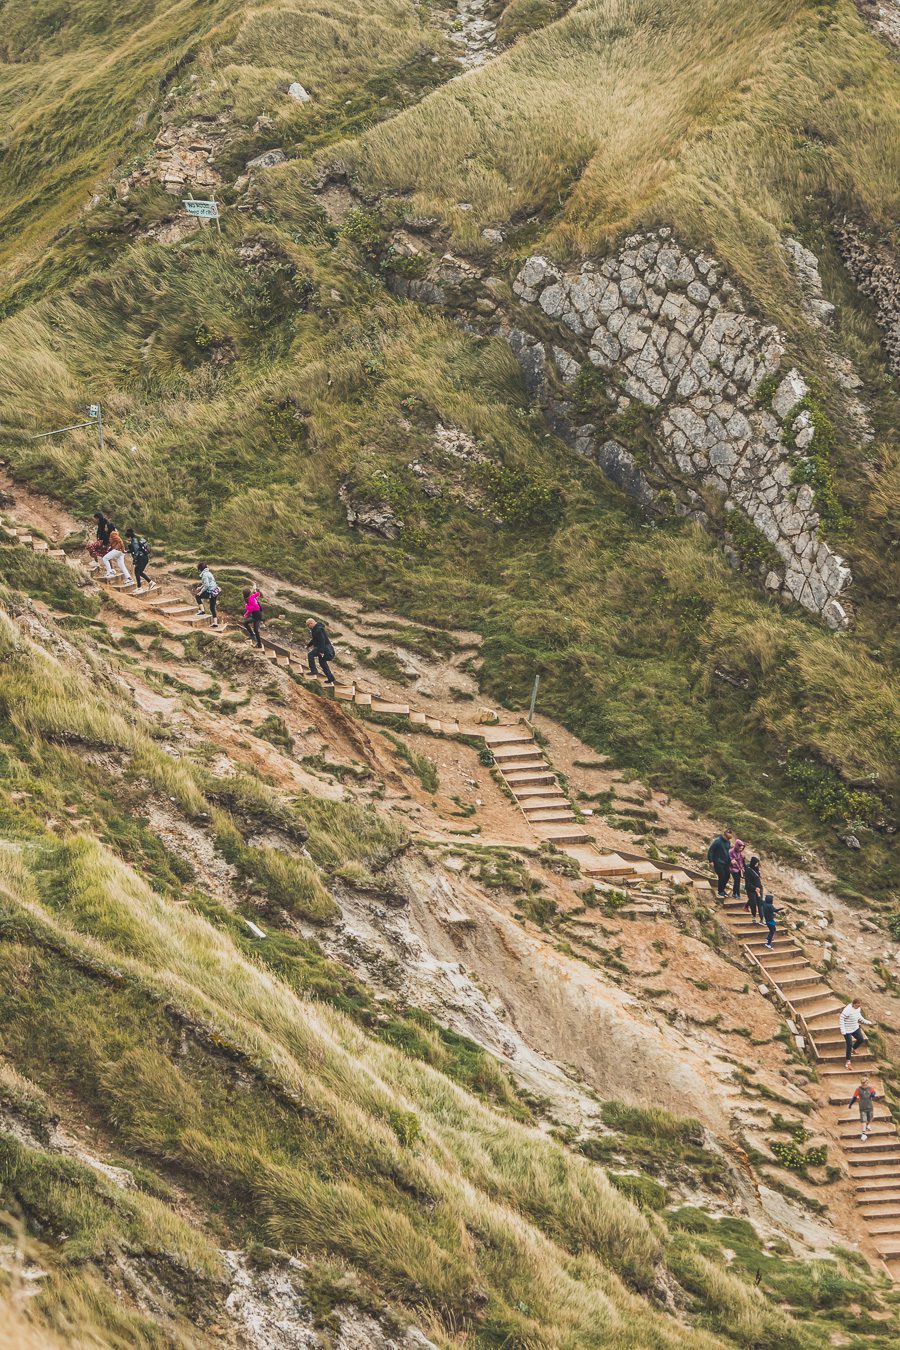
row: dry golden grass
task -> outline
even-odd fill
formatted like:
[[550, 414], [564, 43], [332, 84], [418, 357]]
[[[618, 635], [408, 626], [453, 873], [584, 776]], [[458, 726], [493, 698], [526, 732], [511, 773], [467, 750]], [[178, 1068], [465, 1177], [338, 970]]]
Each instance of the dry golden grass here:
[[[688, 239], [712, 245], [768, 311], [793, 326], [795, 301], [777, 238], [806, 215], [810, 199], [819, 193], [860, 206], [884, 227], [900, 216], [900, 88], [891, 54], [866, 29], [849, 0], [819, 10], [794, 0], [767, 0], [749, 7], [740, 0], [694, 0], [666, 8], [650, 0], [585, 0], [556, 25], [530, 37], [467, 79], [441, 88], [419, 105], [345, 148], [345, 159], [368, 187], [412, 193], [414, 213], [440, 212], [465, 242], [476, 243], [480, 228], [541, 211], [543, 242], [557, 253], [579, 256], [606, 249], [612, 237], [640, 222], [667, 221]], [[460, 212], [458, 202], [472, 203], [472, 211]]]

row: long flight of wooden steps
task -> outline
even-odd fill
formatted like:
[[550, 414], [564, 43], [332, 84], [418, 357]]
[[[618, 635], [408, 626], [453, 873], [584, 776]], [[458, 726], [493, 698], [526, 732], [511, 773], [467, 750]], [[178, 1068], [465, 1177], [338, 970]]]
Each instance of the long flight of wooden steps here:
[[[789, 1009], [798, 1032], [798, 1042], [808, 1049], [828, 1093], [828, 1106], [834, 1110], [834, 1132], [841, 1146], [860, 1210], [873, 1244], [894, 1279], [900, 1279], [900, 1144], [894, 1119], [883, 1103], [883, 1087], [877, 1072], [878, 1065], [867, 1044], [853, 1053], [853, 1069], [847, 1071], [845, 1043], [838, 1026], [842, 1005], [822, 975], [812, 966], [799, 943], [782, 929], [777, 930], [771, 951], [767, 946], [767, 929], [761, 924], [754, 924], [743, 899], [728, 899], [723, 906], [726, 922], [756, 969]], [[869, 1137], [864, 1142], [857, 1109], [848, 1106], [863, 1074], [868, 1075], [880, 1098]]]

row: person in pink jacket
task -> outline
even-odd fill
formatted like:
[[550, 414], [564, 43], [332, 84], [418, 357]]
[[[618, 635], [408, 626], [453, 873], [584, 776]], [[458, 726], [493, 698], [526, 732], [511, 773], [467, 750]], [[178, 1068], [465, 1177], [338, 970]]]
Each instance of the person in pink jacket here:
[[736, 839], [729, 853], [730, 872], [732, 879], [734, 898], [739, 898], [742, 878], [745, 870], [744, 843], [740, 839]]
[[260, 591], [256, 589], [244, 589], [243, 594], [245, 605], [242, 626], [258, 649], [263, 647], [260, 636], [260, 626], [262, 619], [260, 599]]

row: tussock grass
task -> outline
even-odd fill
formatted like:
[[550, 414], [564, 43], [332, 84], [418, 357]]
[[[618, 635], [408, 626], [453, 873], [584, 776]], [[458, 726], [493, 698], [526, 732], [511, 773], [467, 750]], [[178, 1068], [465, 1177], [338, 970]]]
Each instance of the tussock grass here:
[[[667, 221], [688, 239], [714, 246], [765, 309], [791, 328], [797, 327], [798, 294], [778, 248], [778, 236], [807, 214], [809, 200], [819, 193], [860, 207], [885, 227], [897, 219], [900, 191], [900, 96], [889, 50], [867, 31], [849, 0], [819, 10], [795, 0], [770, 0], [749, 10], [737, 0], [701, 0], [663, 9], [652, 0], [584, 0], [555, 25], [532, 36], [465, 81], [443, 87], [418, 107], [373, 130], [346, 151], [346, 157], [367, 185], [413, 193], [412, 211], [440, 211], [464, 242], [474, 243], [482, 226], [543, 212], [545, 245], [573, 257], [604, 250], [615, 236], [641, 222]], [[458, 211], [457, 202], [471, 202], [471, 212]]]

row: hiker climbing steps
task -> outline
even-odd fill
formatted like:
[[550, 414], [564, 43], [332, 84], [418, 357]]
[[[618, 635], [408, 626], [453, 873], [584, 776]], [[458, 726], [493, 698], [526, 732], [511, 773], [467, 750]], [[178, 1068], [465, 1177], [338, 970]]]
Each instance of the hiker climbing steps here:
[[780, 935], [768, 947], [765, 927], [753, 923], [742, 898], [724, 900], [723, 911], [728, 928], [766, 984], [789, 1010], [799, 1047], [807, 1049], [828, 1092], [828, 1105], [834, 1112], [833, 1123], [856, 1194], [856, 1200], [874, 1246], [895, 1278], [900, 1278], [900, 1139], [891, 1113], [884, 1106], [880, 1079], [872, 1079], [879, 1101], [866, 1140], [861, 1139], [860, 1118], [849, 1110], [848, 1103], [864, 1074], [874, 1075], [877, 1063], [867, 1043], [854, 1051], [851, 1070], [846, 1069], [847, 1051], [839, 1023], [844, 1006], [792, 936]]
[[[866, 1139], [860, 1137], [860, 1122], [847, 1105], [863, 1073], [873, 1073], [877, 1064], [866, 1043], [853, 1053], [854, 1069], [847, 1070], [844, 1037], [837, 1028], [843, 1005], [793, 937], [781, 931], [768, 936], [765, 925], [753, 922], [742, 897], [719, 902], [728, 930], [759, 977], [786, 1007], [798, 1047], [808, 1052], [827, 1091], [827, 1105], [833, 1112], [833, 1133], [842, 1148], [860, 1211], [873, 1245], [893, 1277], [900, 1280], [900, 1140], [893, 1117], [883, 1103], [881, 1082], [874, 1079], [878, 1102]], [[537, 841], [553, 845], [575, 860], [598, 892], [660, 884], [710, 893], [717, 883], [708, 873], [619, 851], [605, 850], [591, 837], [527, 722], [475, 724], [464, 715], [448, 720], [384, 696], [380, 690], [343, 679], [329, 686], [324, 675], [310, 673], [304, 651], [266, 636], [259, 651], [259, 661], [289, 668], [304, 681], [327, 687], [335, 699], [369, 710], [373, 714], [404, 719], [437, 735], [478, 737], [490, 752], [499, 775]], [[134, 581], [118, 572], [108, 577], [95, 559], [92, 567], [17, 524], [1, 521], [2, 528], [22, 546], [80, 569], [88, 565], [107, 596], [130, 609], [144, 608], [175, 634], [212, 625], [212, 615], [201, 613], [188, 582], [169, 579], [137, 595]], [[224, 634], [227, 625], [222, 620], [215, 633]], [[635, 893], [653, 901], [653, 891]], [[640, 904], [634, 906], [635, 918], [642, 913]]]

